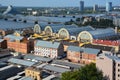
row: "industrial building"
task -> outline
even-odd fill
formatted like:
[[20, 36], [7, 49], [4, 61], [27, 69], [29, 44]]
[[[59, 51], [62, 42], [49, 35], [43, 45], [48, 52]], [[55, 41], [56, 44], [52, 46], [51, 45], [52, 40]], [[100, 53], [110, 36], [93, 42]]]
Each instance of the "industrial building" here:
[[80, 32], [77, 39], [79, 40], [77, 41], [84, 42], [91, 42], [91, 44], [94, 39], [99, 39], [103, 40], [106, 39], [104, 40], [108, 39], [107, 40], [116, 38], [117, 36], [118, 38], [118, 35], [113, 28], [108, 28], [104, 29], [99, 29], [91, 31], [84, 31]]
[[64, 25], [62, 24], [51, 24], [47, 26], [46, 26], [44, 30], [45, 34], [48, 35], [53, 36], [57, 36], [57, 34], [60, 28], [64, 27]]
[[24, 53], [26, 54], [31, 52], [32, 50], [33, 52], [34, 46], [34, 41], [32, 40], [28, 40], [22, 36], [18, 36], [11, 34], [12, 35], [8, 35], [3, 38], [6, 40], [7, 40], [7, 48], [14, 51]]
[[43, 30], [42, 32], [46, 35], [50, 36], [54, 36], [59, 38], [61, 39], [65, 39], [76, 40], [80, 42], [90, 42], [92, 43], [94, 39], [99, 39], [104, 40], [108, 39], [106, 40], [114, 40], [118, 39], [119, 35], [117, 34], [117, 30], [112, 28], [100, 29], [94, 29], [93, 27], [89, 26], [79, 27], [75, 25], [68, 25], [56, 24], [52, 24], [42, 27], [42, 28], [37, 24], [34, 26], [39, 26], [38, 28], [36, 27], [34, 27], [34, 32], [42, 33], [41, 32], [41, 30]]
[[34, 24], [32, 23], [28, 23], [20, 22], [9, 20], [0, 20], [0, 35], [3, 36], [8, 35], [6, 34], [11, 34], [16, 30], [22, 30], [25, 29], [23, 30], [30, 28], [28, 29], [33, 28]]
[[31, 61], [25, 60], [20, 59], [12, 58], [8, 60], [9, 63], [14, 64], [20, 66], [30, 67], [34, 65], [36, 63]]
[[45, 27], [46, 27], [47, 24], [43, 23], [39, 23], [41, 24], [35, 24], [34, 26], [34, 30], [33, 28], [34, 33], [38, 33], [39, 34], [43, 32]]
[[28, 54], [24, 56], [24, 59], [27, 60], [37, 62], [48, 63], [52, 61], [52, 59], [50, 58], [46, 58], [41, 56], [37, 56], [33, 54]]
[[83, 66], [80, 64], [76, 64], [71, 62], [67, 62], [58, 60], [55, 60], [50, 64], [54, 66], [62, 67], [70, 69], [75, 69], [73, 70], [81, 68]]
[[20, 72], [24, 70], [21, 68], [16, 67], [12, 66], [13, 67], [9, 67], [3, 70], [0, 70], [0, 80], [6, 80], [11, 77], [16, 75], [18, 75], [16, 74]]
[[59, 37], [60, 38], [64, 38], [62, 39], [66, 38], [69, 39], [76, 40], [79, 33], [83, 31], [91, 31], [95, 29], [90, 26], [80, 27], [72, 26], [72, 28], [67, 27], [69, 28], [64, 27], [66, 28], [61, 28], [58, 33]]

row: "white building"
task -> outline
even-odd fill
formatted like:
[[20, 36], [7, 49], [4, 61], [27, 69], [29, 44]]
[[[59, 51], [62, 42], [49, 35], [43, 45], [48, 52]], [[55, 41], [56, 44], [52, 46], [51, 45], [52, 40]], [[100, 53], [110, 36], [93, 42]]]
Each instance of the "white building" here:
[[63, 45], [61, 43], [57, 42], [52, 42], [46, 41], [38, 40], [35, 42], [34, 53], [35, 55], [44, 56], [52, 58], [56, 58], [64, 53], [63, 51], [64, 49], [63, 50]]
[[115, 18], [113, 19], [113, 23], [115, 26], [119, 26], [120, 28], [120, 17]]

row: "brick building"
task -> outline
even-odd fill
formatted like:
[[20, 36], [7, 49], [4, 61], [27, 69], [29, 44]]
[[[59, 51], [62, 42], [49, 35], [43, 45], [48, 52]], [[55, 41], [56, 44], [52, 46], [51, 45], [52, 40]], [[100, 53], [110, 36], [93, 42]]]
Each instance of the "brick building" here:
[[80, 47], [76, 46], [69, 46], [67, 50], [67, 59], [71, 60], [70, 61], [84, 64], [90, 64], [88, 63], [94, 62], [95, 63], [96, 62], [96, 58], [97, 54], [101, 51], [99, 49], [85, 48]]
[[64, 51], [67, 51], [68, 46], [79, 46], [79, 42], [74, 40], [68, 40], [70, 39], [66, 40], [62, 40], [61, 43], [62, 43], [64, 47]]
[[30, 50], [31, 52], [34, 48], [34, 41], [32, 40], [28, 40], [25, 38], [20, 36], [8, 35], [3, 38], [6, 40], [7, 40], [7, 48], [8, 48], [17, 52], [26, 53], [30, 53]]
[[3, 39], [0, 39], [0, 48], [4, 49], [7, 48], [7, 41]]
[[64, 53], [63, 50], [63, 45], [61, 43], [57, 42], [52, 42], [46, 41], [38, 40], [35, 42], [34, 53], [35, 55], [44, 56], [52, 58], [56, 58]]

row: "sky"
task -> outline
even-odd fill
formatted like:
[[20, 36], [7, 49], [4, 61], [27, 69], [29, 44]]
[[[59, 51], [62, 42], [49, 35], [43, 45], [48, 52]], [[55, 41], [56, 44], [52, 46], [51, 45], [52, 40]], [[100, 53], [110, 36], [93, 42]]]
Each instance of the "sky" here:
[[[79, 7], [79, 1], [81, 0], [0, 0], [0, 4], [4, 6], [12, 5], [15, 6], [25, 6], [40, 7], [73, 7], [74, 6]], [[120, 5], [120, 0], [82, 0], [85, 2], [85, 6], [93, 6], [94, 4], [98, 4], [100, 6], [105, 6], [106, 2], [112, 2], [114, 6], [119, 5]]]

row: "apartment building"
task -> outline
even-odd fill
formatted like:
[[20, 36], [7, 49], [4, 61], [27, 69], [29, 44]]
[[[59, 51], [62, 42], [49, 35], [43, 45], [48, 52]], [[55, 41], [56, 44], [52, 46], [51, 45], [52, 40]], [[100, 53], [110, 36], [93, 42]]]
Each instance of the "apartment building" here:
[[63, 49], [63, 45], [61, 43], [57, 42], [53, 42], [47, 41], [38, 40], [35, 42], [34, 49], [34, 53], [35, 55], [44, 56], [52, 58], [56, 58], [64, 53]]
[[108, 54], [103, 54], [99, 55], [96, 59], [96, 66], [100, 71], [101, 69], [104, 75], [107, 79], [108, 80], [120, 80], [120, 58], [119, 58], [116, 56], [115, 56]]

